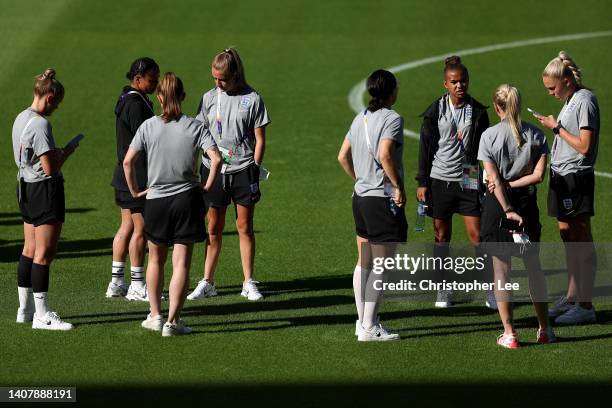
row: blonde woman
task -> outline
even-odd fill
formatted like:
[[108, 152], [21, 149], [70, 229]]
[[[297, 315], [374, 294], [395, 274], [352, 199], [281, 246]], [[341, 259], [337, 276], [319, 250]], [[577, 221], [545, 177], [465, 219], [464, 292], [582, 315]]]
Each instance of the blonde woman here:
[[[164, 75], [157, 88], [157, 98], [163, 110], [162, 116], [155, 116], [143, 122], [136, 133], [126, 154], [123, 165], [129, 189], [134, 198], [146, 196], [144, 224], [149, 250], [149, 258], [146, 275], [150, 307], [150, 313], [142, 324], [144, 328], [162, 332], [162, 336], [182, 335], [191, 333], [191, 329], [185, 325], [180, 316], [189, 282], [189, 271], [194, 243], [205, 240], [204, 207], [201, 191], [208, 191], [216, 179], [221, 158], [210, 132], [199, 121], [182, 114], [181, 104], [185, 97], [182, 81], [173, 73], [169, 72]], [[169, 290], [169, 308], [167, 321], [162, 327], [161, 304], [161, 294], [163, 286], [164, 268], [169, 246], [173, 246], [172, 259], [173, 270]], [[135, 161], [141, 151], [147, 156], [147, 189], [140, 191], [134, 170]], [[197, 173], [197, 157], [202, 150], [210, 157], [211, 170], [204, 184], [200, 184]]]
[[15, 162], [18, 167], [18, 201], [23, 220], [24, 236], [24, 245], [18, 266], [18, 285], [19, 307], [16, 319], [17, 323], [32, 323], [32, 329], [59, 330], [69, 330], [73, 328], [71, 324], [61, 320], [57, 313], [51, 311], [48, 305], [50, 266], [56, 254], [57, 246], [65, 216], [65, 201], [63, 176], [60, 170], [67, 159], [74, 150], [75, 146], [64, 149], [56, 148], [51, 125], [47, 118], [57, 109], [64, 97], [64, 87], [55, 77], [57, 72], [50, 68], [36, 77], [34, 88], [34, 99], [31, 105], [17, 116], [13, 125], [12, 138]]
[[595, 309], [592, 304], [592, 298], [597, 260], [591, 230], [591, 218], [594, 214], [594, 189], [595, 185], [594, 168], [598, 152], [600, 121], [598, 101], [595, 96], [582, 82], [582, 73], [576, 62], [564, 51], [560, 51], [558, 55], [550, 61], [543, 71], [543, 83], [550, 95], [563, 102], [563, 106], [557, 118], [553, 116], [536, 116], [541, 124], [552, 130], [554, 137], [551, 158], [551, 175], [548, 199], [548, 215], [557, 218], [561, 238], [565, 244], [568, 276], [568, 287], [566, 295], [560, 298], [551, 311], [551, 316], [557, 316], [555, 322], [563, 324], [591, 323], [596, 321]]
[[[542, 182], [546, 166], [548, 147], [543, 132], [536, 127], [520, 120], [521, 100], [518, 89], [504, 83], [497, 88], [493, 100], [494, 109], [502, 122], [487, 129], [482, 135], [479, 146], [478, 157], [482, 162], [487, 175], [489, 190], [485, 196], [481, 221], [481, 238], [487, 249], [493, 256], [493, 268], [496, 282], [509, 282], [513, 242], [512, 231], [506, 228], [499, 228], [503, 219], [515, 220], [520, 224], [532, 243], [539, 243], [541, 232], [536, 185]], [[530, 292], [538, 318], [539, 326], [536, 337], [538, 343], [548, 343], [557, 341], [549, 324], [546, 297], [546, 286], [539, 260], [538, 245], [533, 245], [522, 253], [524, 262], [529, 275]], [[497, 344], [507, 348], [518, 348], [520, 344], [513, 325], [512, 304], [509, 298], [496, 291], [498, 310], [505, 332], [498, 337]]]
[[[239, 236], [241, 261], [244, 278], [240, 295], [252, 301], [263, 299], [254, 279], [255, 236], [253, 228], [255, 205], [260, 199], [259, 180], [260, 167], [264, 158], [266, 129], [270, 121], [265, 105], [261, 97], [246, 81], [242, 62], [236, 49], [228, 48], [215, 56], [212, 63], [211, 72], [216, 86], [203, 95], [198, 110], [197, 119], [201, 120], [210, 130], [218, 146], [223, 158], [220, 177], [204, 197], [207, 208], [209, 242], [207, 244], [203, 278], [187, 299], [193, 300], [217, 295], [214, 276], [222, 245], [222, 235], [224, 228], [227, 208], [233, 201], [236, 214], [236, 228]], [[210, 171], [209, 158], [204, 155], [200, 172], [202, 179], [207, 178]]]

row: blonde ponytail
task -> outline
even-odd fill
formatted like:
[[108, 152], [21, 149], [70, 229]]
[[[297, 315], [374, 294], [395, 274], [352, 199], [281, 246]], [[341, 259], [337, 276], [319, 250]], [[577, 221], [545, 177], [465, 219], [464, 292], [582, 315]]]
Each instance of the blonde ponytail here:
[[519, 91], [514, 87], [508, 84], [503, 84], [498, 86], [495, 92], [493, 100], [494, 104], [498, 106], [505, 114], [518, 147], [522, 147], [525, 142], [521, 134], [522, 132], [522, 124], [520, 115], [521, 107], [521, 97]]
[[583, 83], [582, 72], [576, 63], [568, 53], [563, 50], [559, 52], [558, 56], [554, 58], [548, 63], [543, 72], [542, 76], [560, 80], [565, 77], [570, 77], [577, 86], [579, 88], [586, 88]]

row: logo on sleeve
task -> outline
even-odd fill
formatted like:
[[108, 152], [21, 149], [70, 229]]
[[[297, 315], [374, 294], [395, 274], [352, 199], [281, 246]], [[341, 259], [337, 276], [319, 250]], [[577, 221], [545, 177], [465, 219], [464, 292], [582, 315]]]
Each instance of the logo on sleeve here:
[[249, 108], [251, 102], [251, 98], [248, 96], [243, 96], [240, 101], [240, 105], [239, 103], [240, 109], [245, 109], [245, 110]]

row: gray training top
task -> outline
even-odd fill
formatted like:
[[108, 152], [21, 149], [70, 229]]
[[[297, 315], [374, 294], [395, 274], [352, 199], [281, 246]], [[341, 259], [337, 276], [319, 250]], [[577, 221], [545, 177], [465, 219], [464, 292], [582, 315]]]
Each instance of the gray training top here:
[[[236, 173], [246, 168], [254, 162], [255, 135], [254, 129], [266, 126], [271, 122], [261, 96], [253, 89], [248, 87], [241, 91], [228, 93], [217, 88], [214, 88], [203, 95], [196, 119], [200, 120], [209, 129], [223, 157], [222, 173], [227, 174]], [[202, 163], [210, 169], [210, 161], [204, 154]]]
[[459, 133], [464, 146], [468, 146], [470, 135], [472, 116], [472, 106], [466, 102], [462, 107], [456, 107], [452, 108], [449, 102], [449, 96], [440, 99], [439, 110], [438, 125], [440, 136], [437, 152], [435, 154], [430, 174], [430, 177], [438, 180], [460, 182], [463, 175], [463, 165], [465, 157], [465, 152], [462, 148], [461, 142], [459, 138]]
[[155, 199], [175, 195], [200, 186], [199, 177], [197, 173], [197, 158], [200, 150], [205, 151], [216, 145], [215, 144], [210, 132], [198, 121], [183, 114], [178, 120], [174, 120], [167, 123], [159, 116], [155, 116], [144, 121], [138, 129], [130, 145], [131, 149], [138, 151], [145, 151], [147, 156], [148, 172], [148, 188], [147, 199]]
[[490, 162], [495, 164], [502, 179], [508, 181], [512, 181], [533, 173], [536, 165], [540, 158], [548, 153], [548, 147], [546, 139], [543, 132], [538, 128], [526, 122], [522, 122], [522, 127], [521, 136], [525, 142], [522, 147], [518, 147], [515, 140], [510, 126], [506, 119], [496, 125], [489, 128], [482, 134], [479, 146], [478, 155], [478, 160]]
[[364, 196], [385, 197], [384, 187], [385, 177], [379, 155], [379, 148], [381, 139], [389, 139], [397, 142], [397, 147], [392, 152], [392, 159], [398, 173], [403, 181], [403, 166], [402, 162], [403, 146], [403, 119], [399, 114], [386, 108], [382, 108], [374, 112], [366, 111], [367, 123], [371, 149], [369, 149], [366, 137], [364, 118], [364, 112], [359, 113], [354, 119], [346, 137], [350, 141], [354, 169], [356, 177], [355, 192], [358, 196]]
[[555, 136], [552, 148], [551, 163], [551, 169], [562, 176], [572, 173], [588, 173], [593, 171], [598, 152], [600, 121], [598, 101], [591, 91], [584, 89], [580, 89], [574, 93], [570, 99], [566, 101], [559, 114], [557, 119], [568, 132], [574, 135], [579, 135], [581, 128], [589, 128], [593, 130], [591, 150], [585, 155], [581, 154], [573, 148], [558, 135]]
[[40, 160], [40, 156], [50, 151], [55, 149], [55, 143], [52, 132], [52, 127], [49, 121], [44, 117], [31, 108], [27, 108], [16, 117], [12, 130], [12, 138], [15, 162], [18, 168], [17, 180], [23, 177], [25, 182], [32, 183], [43, 181], [52, 177], [62, 176], [61, 172], [49, 176], [44, 172]]

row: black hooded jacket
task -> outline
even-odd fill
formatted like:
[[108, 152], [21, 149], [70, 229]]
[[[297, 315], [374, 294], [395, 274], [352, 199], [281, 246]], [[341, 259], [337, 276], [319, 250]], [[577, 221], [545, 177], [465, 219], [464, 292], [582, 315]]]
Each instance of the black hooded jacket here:
[[[441, 99], [447, 97], [446, 94], [432, 103], [422, 115], [423, 119], [420, 134], [419, 161], [418, 166], [418, 172], [416, 178], [419, 187], [430, 187], [431, 183], [430, 175], [435, 155], [439, 147], [439, 143], [440, 135], [438, 126], [439, 108], [439, 103]], [[469, 141], [465, 149], [465, 153], [470, 163], [474, 164], [478, 163], [477, 157], [480, 139], [482, 134], [489, 126], [489, 120], [486, 107], [468, 95], [466, 102], [472, 106], [473, 116], [471, 127]]]
[[[116, 189], [122, 191], [129, 191], [123, 169], [123, 161], [134, 136], [137, 130], [142, 123], [154, 115], [153, 106], [151, 102], [146, 96], [130, 86], [125, 86], [117, 101], [115, 109], [116, 121], [116, 135], [117, 165], [113, 177], [111, 185]], [[135, 162], [135, 172], [138, 186], [141, 190], [146, 188], [147, 182], [147, 165], [145, 155], [141, 154]]]

